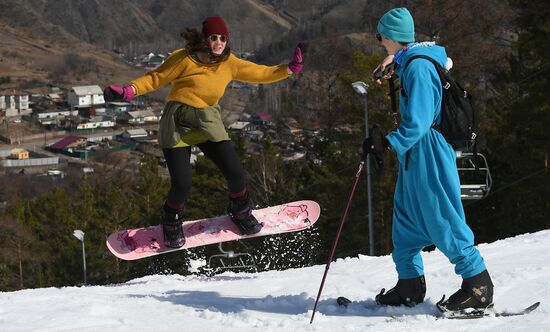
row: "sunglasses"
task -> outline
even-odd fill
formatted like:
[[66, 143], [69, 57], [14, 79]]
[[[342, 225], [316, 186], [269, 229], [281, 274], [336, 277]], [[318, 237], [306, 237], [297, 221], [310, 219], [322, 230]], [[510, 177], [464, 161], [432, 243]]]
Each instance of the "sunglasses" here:
[[380, 42], [382, 41], [382, 36], [378, 33], [375, 34], [376, 39]]
[[218, 35], [212, 34], [214, 35], [211, 35], [207, 38], [211, 41], [214, 42], [218, 41], [218, 38], [221, 42], [225, 42], [227, 41], [227, 37], [223, 35]]

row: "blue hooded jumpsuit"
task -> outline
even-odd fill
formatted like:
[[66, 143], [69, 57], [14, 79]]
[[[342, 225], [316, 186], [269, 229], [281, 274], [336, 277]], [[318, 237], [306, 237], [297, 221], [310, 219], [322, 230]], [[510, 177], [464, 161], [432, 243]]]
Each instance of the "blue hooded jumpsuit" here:
[[400, 127], [386, 136], [399, 161], [398, 177], [395, 190], [392, 233], [393, 247], [392, 256], [400, 279], [414, 278], [424, 274], [420, 252], [424, 247], [434, 244], [455, 266], [455, 272], [465, 278], [475, 276], [486, 269], [483, 259], [474, 245], [474, 236], [466, 221], [460, 197], [460, 184], [456, 164], [456, 155], [453, 149], [432, 125], [439, 122], [442, 97], [442, 87], [437, 71], [432, 63], [424, 59], [415, 59], [408, 66], [406, 72], [402, 72], [408, 59], [414, 55], [421, 54], [431, 57], [444, 67], [447, 60], [447, 56], [444, 48], [430, 43], [414, 43], [396, 54], [395, 60], [398, 65], [396, 71], [406, 92], [407, 98], [400, 97], [400, 110], [402, 121]]

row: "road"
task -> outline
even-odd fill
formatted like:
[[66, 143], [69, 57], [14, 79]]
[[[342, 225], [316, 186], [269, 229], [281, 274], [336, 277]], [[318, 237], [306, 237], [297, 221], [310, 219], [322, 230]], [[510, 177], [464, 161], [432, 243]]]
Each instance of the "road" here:
[[[64, 137], [56, 137], [56, 138], [48, 140], [44, 143], [43, 138], [38, 138], [29, 142], [18, 144], [8, 144], [1, 142], [0, 145], [0, 150], [7, 150], [15, 148], [22, 148], [31, 151], [52, 155], [52, 153], [46, 150], [44, 146], [52, 144], [62, 139]], [[110, 136], [115, 136], [121, 134], [128, 129], [134, 129], [138, 127], [126, 126], [124, 127], [119, 126], [115, 129], [106, 129], [94, 130], [91, 132], [69, 132], [64, 136], [74, 135], [83, 136], [89, 138], [93, 137]], [[154, 124], [140, 125], [139, 127], [148, 130], [158, 130], [158, 124]]]

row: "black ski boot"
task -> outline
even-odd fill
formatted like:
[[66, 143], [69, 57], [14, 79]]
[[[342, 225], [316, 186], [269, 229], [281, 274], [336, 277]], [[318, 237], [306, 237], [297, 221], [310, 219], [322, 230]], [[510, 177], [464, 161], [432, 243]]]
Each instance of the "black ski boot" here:
[[164, 239], [164, 243], [166, 247], [174, 248], [178, 248], [182, 247], [185, 243], [185, 238], [182, 225], [183, 221], [183, 210], [174, 209], [170, 207], [165, 203], [163, 207], [164, 213], [164, 217], [162, 221], [162, 226]]
[[461, 311], [470, 308], [478, 310], [484, 310], [492, 306], [493, 294], [493, 284], [487, 270], [485, 270], [479, 274], [469, 278], [464, 278], [460, 289], [452, 295], [445, 302], [445, 295], [437, 304], [438, 309], [442, 312], [448, 312]]
[[233, 222], [238, 225], [244, 235], [251, 235], [259, 232], [263, 226], [263, 224], [258, 222], [258, 220], [252, 215], [252, 211], [248, 191], [244, 196], [237, 198], [230, 198], [230, 202], [228, 210]]
[[394, 287], [386, 293], [384, 288], [375, 298], [376, 303], [380, 305], [385, 305], [396, 306], [405, 305], [411, 307], [423, 302], [425, 297], [426, 289], [425, 279], [423, 275], [415, 278], [405, 279], [399, 279], [395, 287]]

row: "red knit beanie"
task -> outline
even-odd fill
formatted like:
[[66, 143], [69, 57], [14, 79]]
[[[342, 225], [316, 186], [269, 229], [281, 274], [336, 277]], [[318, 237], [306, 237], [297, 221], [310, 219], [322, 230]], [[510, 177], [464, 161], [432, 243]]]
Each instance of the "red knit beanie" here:
[[212, 16], [205, 19], [202, 24], [202, 33], [205, 38], [213, 34], [217, 34], [222, 35], [229, 36], [229, 32], [225, 22], [222, 17], [218, 16]]

